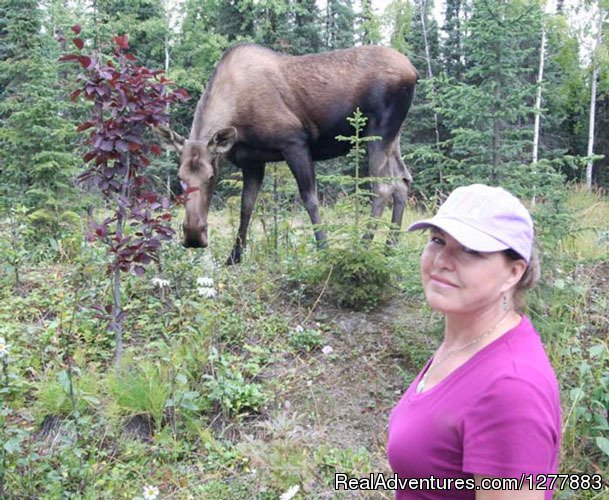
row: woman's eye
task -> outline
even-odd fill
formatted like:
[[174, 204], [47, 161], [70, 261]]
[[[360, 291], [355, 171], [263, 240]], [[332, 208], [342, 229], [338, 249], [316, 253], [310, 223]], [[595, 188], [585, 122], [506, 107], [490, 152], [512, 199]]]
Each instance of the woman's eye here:
[[474, 250], [467, 247], [463, 247], [463, 251], [468, 254], [473, 255], [480, 255], [480, 252]]
[[432, 236], [429, 241], [432, 243], [442, 245], [444, 242], [441, 238], [436, 236]]

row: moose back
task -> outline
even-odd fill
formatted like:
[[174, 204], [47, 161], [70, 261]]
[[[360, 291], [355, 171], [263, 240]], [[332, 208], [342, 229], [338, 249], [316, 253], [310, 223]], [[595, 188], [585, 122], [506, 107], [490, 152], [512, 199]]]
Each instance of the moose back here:
[[225, 158], [243, 171], [243, 182], [240, 221], [236, 243], [226, 263], [238, 263], [241, 257], [253, 208], [262, 183], [267, 162], [286, 161], [296, 180], [300, 194], [314, 227], [315, 238], [319, 242], [326, 236], [315, 225], [320, 223], [314, 161], [346, 155], [350, 144], [336, 140], [337, 135], [351, 135], [347, 119], [358, 107], [367, 118], [365, 135], [381, 136], [381, 140], [368, 142], [369, 176], [386, 177], [387, 181], [373, 183], [372, 216], [380, 216], [389, 199], [393, 199], [392, 223], [400, 226], [409, 188], [412, 178], [400, 155], [400, 130], [413, 98], [418, 73], [406, 56], [388, 47], [366, 46], [300, 56], [285, 55], [257, 45], [236, 45], [224, 53], [196, 107], [189, 138], [185, 139], [170, 129], [163, 127], [158, 131], [166, 143], [174, 147], [180, 155], [179, 177], [183, 188], [190, 192], [185, 205], [184, 245], [188, 247], [206, 247], [208, 243], [208, 211], [218, 177], [219, 160]]

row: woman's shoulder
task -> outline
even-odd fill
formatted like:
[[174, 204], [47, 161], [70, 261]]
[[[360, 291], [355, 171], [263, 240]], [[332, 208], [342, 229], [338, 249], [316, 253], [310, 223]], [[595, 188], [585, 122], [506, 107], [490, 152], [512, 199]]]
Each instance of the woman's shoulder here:
[[500, 338], [495, 347], [484, 361], [487, 369], [489, 386], [497, 388], [502, 387], [506, 389], [513, 386], [528, 386], [539, 388], [545, 392], [558, 392], [558, 384], [554, 370], [546, 352], [540, 337], [528, 317], [523, 316], [520, 323], [513, 329]]

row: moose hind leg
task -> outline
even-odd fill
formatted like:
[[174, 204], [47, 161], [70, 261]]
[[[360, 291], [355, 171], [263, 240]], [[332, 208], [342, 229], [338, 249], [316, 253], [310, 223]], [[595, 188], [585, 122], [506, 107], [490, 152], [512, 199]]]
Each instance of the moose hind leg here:
[[393, 182], [395, 187], [393, 194], [393, 202], [392, 223], [393, 227], [387, 239], [387, 245], [394, 246], [397, 242], [402, 223], [403, 215], [407, 201], [410, 186], [412, 182], [412, 177], [408, 169], [402, 159], [399, 147], [399, 143], [395, 143], [390, 160], [390, 170], [395, 178]]
[[[392, 185], [379, 179], [375, 179], [371, 182], [372, 198], [372, 204], [371, 215], [373, 219], [377, 219], [381, 217], [384, 210], [388, 202], [392, 195], [394, 189]], [[385, 150], [380, 143], [374, 142], [369, 144], [368, 148], [369, 160], [369, 176], [379, 178], [385, 176], [384, 172], [387, 170], [388, 156]], [[367, 240], [372, 240], [374, 236], [374, 232], [376, 228], [376, 223], [363, 237]]]
[[246, 244], [247, 233], [255, 203], [261, 187], [265, 171], [265, 164], [263, 163], [254, 166], [250, 165], [242, 168], [243, 176], [243, 187], [241, 200], [240, 223], [236, 240], [235, 245], [225, 264], [232, 265], [240, 263], [242, 254]]

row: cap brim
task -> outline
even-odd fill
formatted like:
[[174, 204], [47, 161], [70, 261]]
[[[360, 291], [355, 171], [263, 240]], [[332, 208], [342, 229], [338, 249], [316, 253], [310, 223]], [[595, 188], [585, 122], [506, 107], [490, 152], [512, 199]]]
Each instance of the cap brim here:
[[416, 222], [408, 226], [406, 232], [431, 228], [439, 228], [451, 236], [464, 246], [473, 250], [481, 252], [492, 252], [506, 250], [510, 247], [484, 232], [459, 220], [443, 217], [434, 217], [434, 218]]

